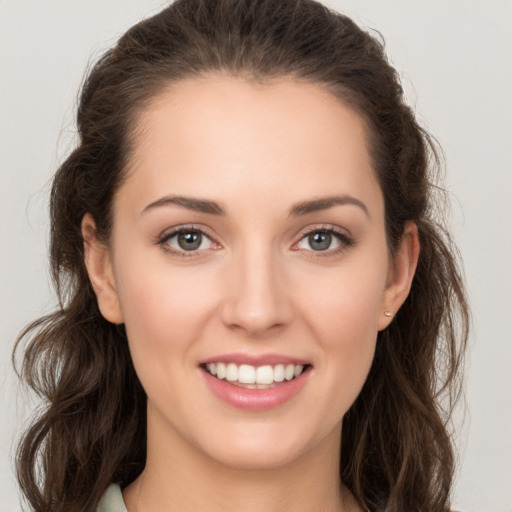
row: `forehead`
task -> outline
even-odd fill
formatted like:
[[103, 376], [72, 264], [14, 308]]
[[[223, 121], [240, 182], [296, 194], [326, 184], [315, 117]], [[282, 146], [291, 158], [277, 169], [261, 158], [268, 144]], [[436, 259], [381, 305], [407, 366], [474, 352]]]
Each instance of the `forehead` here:
[[327, 193], [361, 193], [377, 186], [367, 146], [366, 127], [363, 118], [320, 85], [283, 78], [261, 83], [223, 74], [179, 81], [158, 94], [139, 116], [133, 150], [127, 172], [127, 182], [148, 200], [164, 193], [200, 196], [224, 195], [227, 200], [242, 193], [262, 194], [272, 198], [276, 190], [284, 199], [301, 200], [300, 195], [321, 196]]

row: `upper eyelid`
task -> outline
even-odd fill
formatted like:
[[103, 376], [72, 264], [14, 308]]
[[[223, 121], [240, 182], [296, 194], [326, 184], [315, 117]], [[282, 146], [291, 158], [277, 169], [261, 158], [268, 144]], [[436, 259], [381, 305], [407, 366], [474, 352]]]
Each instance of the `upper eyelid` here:
[[326, 224], [320, 224], [318, 225], [310, 226], [300, 229], [296, 236], [298, 242], [303, 238], [303, 237], [315, 232], [321, 231], [330, 232], [344, 236], [348, 237], [348, 238], [352, 239], [353, 237], [349, 230], [337, 226]]
[[213, 241], [219, 243], [216, 237], [211, 234], [210, 230], [202, 226], [194, 224], [188, 224], [184, 225], [179, 225], [168, 228], [161, 232], [161, 234], [156, 238], [160, 241], [163, 241], [172, 237], [180, 233], [190, 231], [196, 231], [207, 237]]

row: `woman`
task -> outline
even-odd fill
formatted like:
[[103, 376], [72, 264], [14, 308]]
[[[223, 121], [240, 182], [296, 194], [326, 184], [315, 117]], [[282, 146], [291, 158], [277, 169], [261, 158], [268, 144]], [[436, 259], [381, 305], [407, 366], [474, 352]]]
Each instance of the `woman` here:
[[52, 227], [51, 260], [62, 309], [28, 327], [21, 338], [30, 338], [23, 365], [24, 378], [47, 399], [48, 408], [26, 433], [18, 454], [18, 476], [23, 489], [34, 510], [208, 510], [448, 510], [454, 458], [446, 426], [457, 389], [457, 372], [467, 333], [467, 306], [450, 239], [439, 221], [433, 197], [437, 156], [431, 138], [419, 127], [404, 101], [396, 72], [387, 62], [381, 44], [345, 18], [312, 1], [179, 1], [129, 30], [91, 71], [83, 87], [78, 112], [79, 144], [55, 175], [51, 201]]

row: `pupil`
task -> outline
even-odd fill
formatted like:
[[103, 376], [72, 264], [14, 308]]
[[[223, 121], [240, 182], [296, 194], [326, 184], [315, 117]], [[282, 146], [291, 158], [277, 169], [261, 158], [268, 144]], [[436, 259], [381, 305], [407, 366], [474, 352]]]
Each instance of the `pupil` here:
[[313, 250], [322, 251], [327, 249], [330, 247], [332, 239], [332, 235], [328, 233], [322, 232], [317, 232], [309, 235], [309, 244]]
[[202, 239], [201, 233], [193, 232], [183, 233], [179, 234], [178, 239], [178, 243], [180, 247], [184, 250], [189, 251], [197, 249], [200, 247]]

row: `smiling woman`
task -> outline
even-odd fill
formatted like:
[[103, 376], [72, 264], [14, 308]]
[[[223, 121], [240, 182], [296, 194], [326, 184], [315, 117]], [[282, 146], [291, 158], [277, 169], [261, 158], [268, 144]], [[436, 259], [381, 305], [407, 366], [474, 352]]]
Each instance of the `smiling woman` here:
[[[339, 451], [341, 420], [363, 387], [372, 362], [377, 332], [390, 324], [384, 310], [397, 311], [409, 290], [418, 254], [417, 229], [407, 224], [402, 241], [391, 260], [386, 242], [383, 197], [367, 152], [362, 119], [317, 85], [284, 78], [256, 86], [243, 78], [217, 75], [183, 81], [160, 94], [137, 121], [143, 136], [134, 140], [131, 166], [114, 199], [111, 238], [108, 247], [97, 240], [94, 219], [89, 213], [84, 217], [85, 259], [103, 316], [112, 323], [124, 324], [135, 369], [148, 397], [148, 456], [144, 474], [158, 474], [158, 487], [171, 479], [158, 460], [174, 460], [181, 473], [190, 459], [191, 446], [200, 462], [193, 475], [222, 463], [227, 467], [273, 468]], [[128, 503], [139, 484], [139, 480], [125, 491]], [[159, 199], [161, 193], [177, 193], [179, 197]], [[329, 198], [333, 191], [344, 195]], [[208, 182], [214, 175], [215, 188]], [[279, 129], [289, 122], [286, 132]]]
[[436, 161], [433, 141], [417, 124], [403, 97], [396, 73], [387, 63], [381, 45], [347, 18], [309, 0], [180, 0], [129, 30], [95, 66], [84, 84], [78, 111], [79, 145], [56, 173], [52, 191], [52, 269], [62, 303], [61, 310], [30, 325], [20, 337], [29, 339], [22, 371], [27, 381], [47, 399], [47, 410], [27, 432], [17, 454], [20, 484], [34, 510], [71, 511], [157, 510], [448, 511], [454, 457], [446, 425], [457, 389], [457, 373], [467, 334], [467, 307], [449, 236], [440, 224], [433, 200]]

